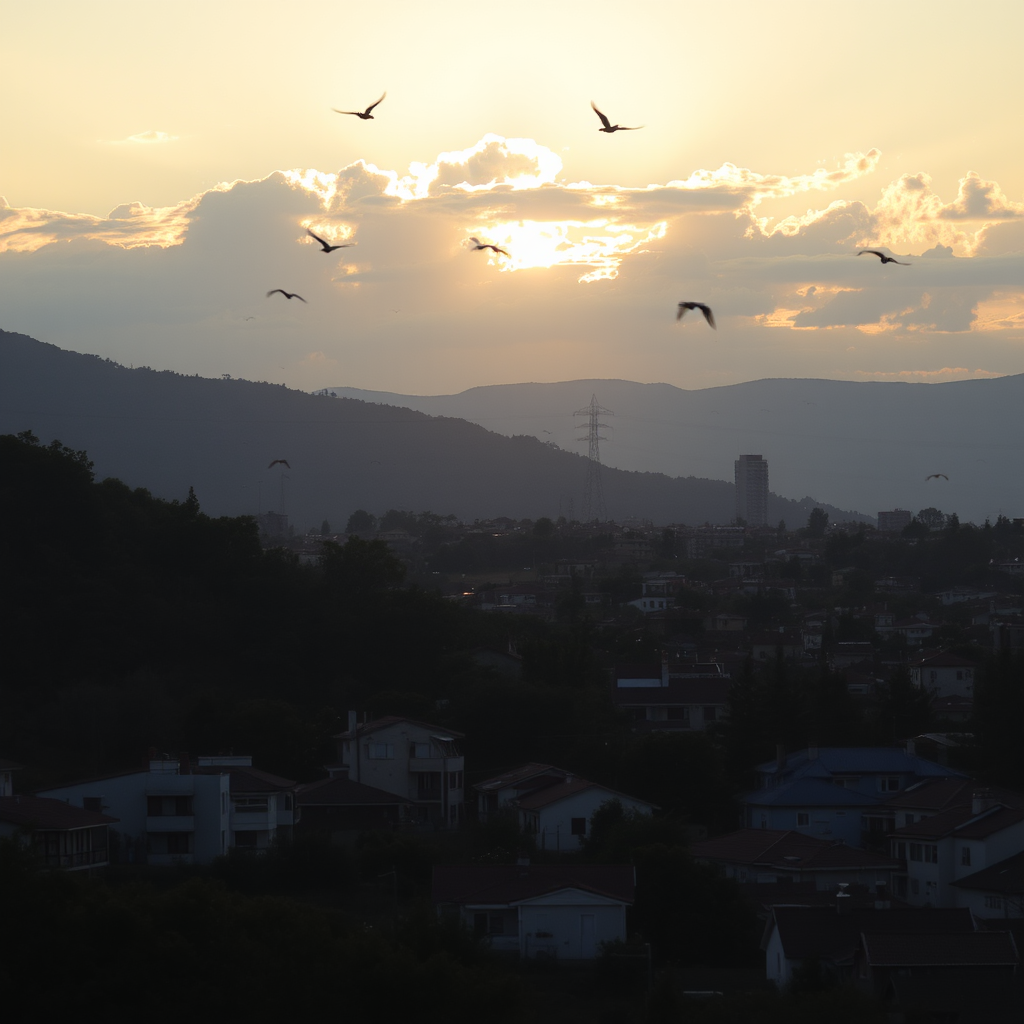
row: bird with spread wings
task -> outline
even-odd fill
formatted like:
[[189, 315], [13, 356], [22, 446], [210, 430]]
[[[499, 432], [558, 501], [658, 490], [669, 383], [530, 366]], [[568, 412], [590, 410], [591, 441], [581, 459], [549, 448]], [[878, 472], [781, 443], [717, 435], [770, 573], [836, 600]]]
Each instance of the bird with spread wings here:
[[710, 307], [703, 303], [691, 301], [678, 302], [677, 321], [681, 320], [688, 310], [700, 310], [708, 324], [716, 330], [716, 325], [713, 313]]
[[348, 111], [340, 110], [336, 108], [331, 108], [336, 112], [347, 115], [354, 115], [363, 120], [374, 119], [372, 112], [376, 106], [380, 104], [386, 97], [386, 90], [379, 99], [364, 110], [366, 111]]
[[591, 101], [592, 108], [601, 121], [603, 126], [598, 131], [608, 133], [625, 130], [639, 130], [646, 126], [627, 127], [619, 125], [612, 125], [608, 117], [597, 108], [593, 101]]

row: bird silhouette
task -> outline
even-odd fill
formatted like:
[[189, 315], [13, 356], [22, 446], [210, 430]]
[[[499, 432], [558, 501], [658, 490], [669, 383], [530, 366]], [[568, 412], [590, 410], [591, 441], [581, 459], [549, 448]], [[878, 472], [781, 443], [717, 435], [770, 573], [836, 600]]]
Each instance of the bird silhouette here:
[[354, 245], [356, 243], [343, 243], [336, 245], [331, 245], [307, 228], [307, 234], [316, 240], [322, 247], [322, 251], [325, 253], [330, 253], [337, 249]]
[[903, 263], [892, 257], [887, 256], [881, 252], [876, 250], [863, 250], [858, 253], [858, 255], [868, 254], [872, 254], [879, 257], [883, 265], [887, 263], [895, 263], [899, 265], [912, 265], [908, 263]]
[[372, 112], [374, 108], [382, 102], [386, 96], [386, 90], [377, 101], [366, 108], [365, 111], [345, 111], [332, 108], [332, 110], [341, 114], [352, 115], [364, 120], [369, 119], [374, 119]]
[[612, 133], [622, 130], [638, 130], [646, 126], [627, 127], [618, 125], [612, 125], [608, 117], [601, 112], [591, 100], [591, 106], [601, 121], [603, 126], [598, 130], [607, 133]]
[[306, 304], [306, 300], [302, 296], [295, 293], [289, 293], [283, 289], [278, 288], [267, 292], [267, 297], [279, 292], [287, 299], [297, 298]]
[[685, 301], [678, 303], [677, 321], [681, 320], [687, 311], [696, 309], [700, 310], [708, 324], [716, 330], [716, 326], [713, 313], [709, 306], [702, 303], [690, 301]]
[[945, 474], [939, 473], [935, 473], [937, 474], [932, 474], [926, 477], [926, 481], [930, 480], [934, 478], [942, 478], [948, 482], [949, 477]]
[[471, 236], [471, 240], [474, 244], [473, 251], [488, 249], [492, 250], [496, 253], [505, 256], [506, 258], [510, 258], [509, 252], [493, 244], [483, 243], [477, 238]]
[[269, 464], [268, 469], [273, 468], [276, 464], [281, 464], [290, 470], [290, 464], [284, 459], [275, 459]]

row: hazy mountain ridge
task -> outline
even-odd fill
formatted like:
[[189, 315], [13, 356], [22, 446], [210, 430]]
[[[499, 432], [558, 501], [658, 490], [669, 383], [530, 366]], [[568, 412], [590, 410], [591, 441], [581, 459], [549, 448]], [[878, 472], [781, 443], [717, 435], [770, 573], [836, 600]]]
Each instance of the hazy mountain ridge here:
[[[55, 437], [74, 449], [86, 449], [96, 464], [96, 477], [114, 476], [161, 497], [183, 499], [192, 485], [207, 513], [214, 515], [280, 511], [282, 506], [301, 529], [327, 518], [337, 529], [358, 506], [379, 514], [390, 507], [452, 513], [466, 520], [502, 515], [520, 518], [567, 514], [571, 500], [579, 516], [586, 462], [582, 455], [559, 450], [528, 436], [504, 436], [463, 420], [346, 398], [322, 398], [274, 384], [190, 377], [143, 368], [129, 369], [99, 357], [66, 351], [19, 334], [0, 331], [0, 433], [32, 429], [45, 443]], [[729, 522], [734, 515], [732, 483], [700, 478], [674, 479], [659, 473], [604, 468], [604, 498], [611, 518], [643, 517], [658, 522]], [[800, 525], [817, 502], [808, 499], [798, 502], [772, 496], [771, 517]], [[291, 471], [267, 470], [274, 459], [288, 459]], [[822, 504], [834, 519], [856, 515]]]
[[[761, 453], [769, 462], [769, 481], [774, 492], [794, 495], [813, 494], [837, 506], [870, 511], [935, 506], [979, 523], [998, 514], [1024, 516], [1024, 476], [1020, 472], [1024, 446], [1020, 441], [1019, 411], [1024, 405], [1024, 374], [1006, 377], [933, 384], [792, 379], [767, 379], [688, 392], [668, 384], [644, 384], [620, 380], [585, 380], [550, 383], [528, 383], [474, 388], [455, 395], [413, 396], [332, 387], [338, 395], [408, 407], [429, 413], [458, 416], [502, 433], [529, 433], [579, 452], [584, 418], [571, 415], [588, 404], [592, 394], [615, 415], [601, 418], [609, 425], [601, 450], [603, 464], [619, 468], [731, 480], [734, 460], [741, 453]], [[949, 481], [925, 479], [933, 473], [945, 473]]]

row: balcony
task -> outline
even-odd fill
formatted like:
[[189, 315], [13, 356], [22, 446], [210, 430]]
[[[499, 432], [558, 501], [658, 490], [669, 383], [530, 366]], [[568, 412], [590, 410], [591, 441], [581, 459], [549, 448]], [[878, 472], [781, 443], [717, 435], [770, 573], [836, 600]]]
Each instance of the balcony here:
[[146, 831], [152, 833], [156, 832], [160, 833], [169, 832], [195, 832], [195, 815], [157, 815], [155, 816], [147, 816], [146, 823]]
[[267, 810], [262, 811], [256, 810], [232, 808], [230, 824], [233, 831], [273, 831], [277, 826], [276, 815]]
[[452, 772], [464, 770], [464, 756], [454, 756], [452, 757], [409, 757], [409, 772]]

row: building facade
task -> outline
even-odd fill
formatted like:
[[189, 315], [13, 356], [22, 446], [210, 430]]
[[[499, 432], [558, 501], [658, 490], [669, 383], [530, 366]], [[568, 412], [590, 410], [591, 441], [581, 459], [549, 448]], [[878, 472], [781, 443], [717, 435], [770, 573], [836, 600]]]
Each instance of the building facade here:
[[734, 462], [736, 495], [736, 517], [746, 522], [749, 527], [767, 526], [768, 518], [768, 462], [759, 454], [742, 455]]

